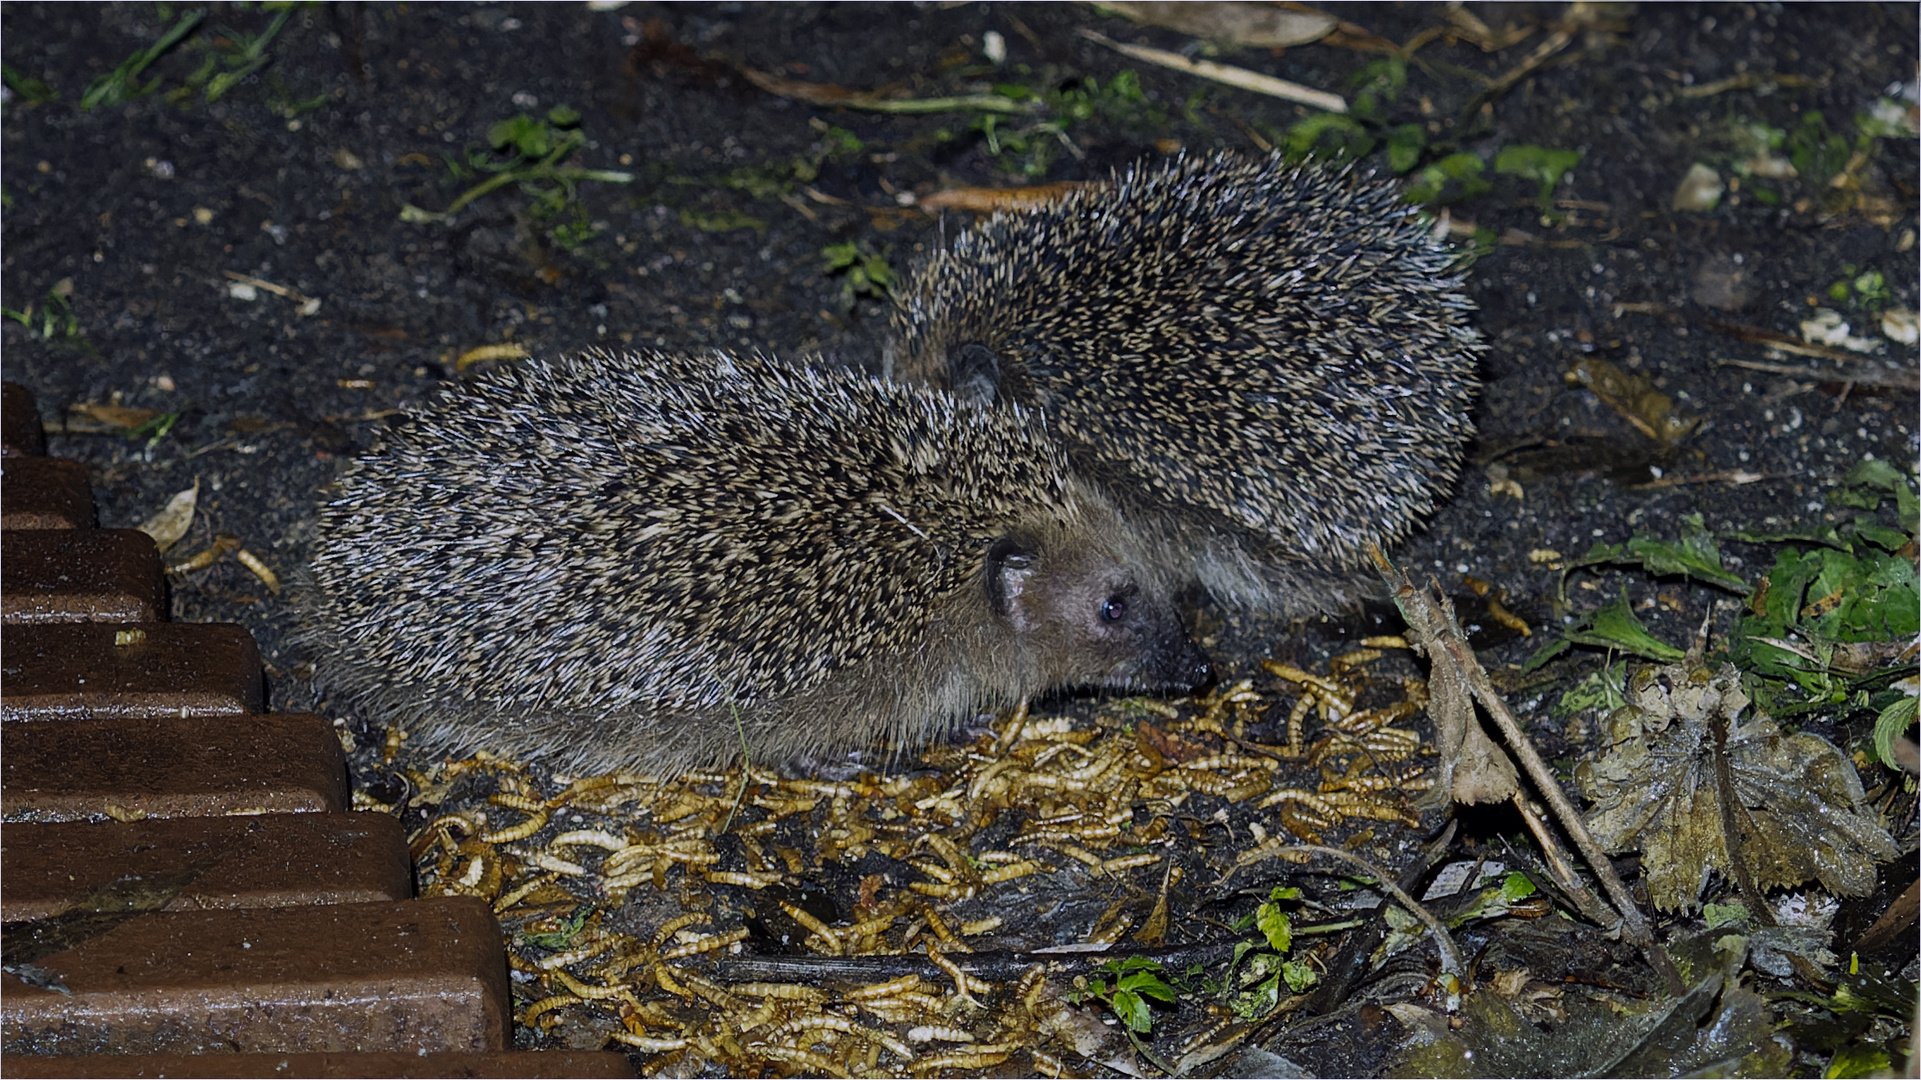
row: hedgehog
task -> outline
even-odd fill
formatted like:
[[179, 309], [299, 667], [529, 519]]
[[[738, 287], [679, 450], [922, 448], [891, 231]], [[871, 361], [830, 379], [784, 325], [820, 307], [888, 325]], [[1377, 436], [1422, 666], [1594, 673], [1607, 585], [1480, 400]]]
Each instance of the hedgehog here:
[[1294, 616], [1348, 606], [1373, 591], [1362, 585], [1366, 547], [1400, 540], [1452, 485], [1471, 426], [1480, 341], [1451, 259], [1390, 182], [1359, 171], [1219, 155], [1136, 165], [1038, 208], [997, 214], [922, 257], [903, 279], [883, 360], [885, 376], [1043, 415], [1082, 478], [1102, 491], [1134, 526], [1150, 561], [1188, 588], [1198, 584], [1227, 606]]
[[1074, 476], [1063, 452], [1026, 410], [983, 408], [937, 390], [755, 355], [599, 352], [501, 369], [449, 390], [348, 467], [323, 507], [304, 602], [310, 644], [325, 657], [323, 688], [377, 718], [401, 721], [422, 752], [493, 751], [580, 772], [633, 770], [667, 776], [742, 756], [764, 765], [878, 746], [899, 750], [937, 739], [954, 721], [1064, 687], [1191, 690], [1211, 677], [1208, 659], [1185, 632], [1169, 586], [1126, 545], [1130, 532], [1105, 498]]

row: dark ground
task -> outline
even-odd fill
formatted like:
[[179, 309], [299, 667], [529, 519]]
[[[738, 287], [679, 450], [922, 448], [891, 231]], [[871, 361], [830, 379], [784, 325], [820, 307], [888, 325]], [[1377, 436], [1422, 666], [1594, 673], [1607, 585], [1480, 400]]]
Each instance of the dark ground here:
[[[212, 26], [258, 33], [270, 13], [215, 7], [201, 31], [144, 72], [155, 94], [83, 111], [82, 88], [158, 38], [180, 8], [9, 3], [0, 12], [8, 77], [41, 81], [58, 99], [36, 102], [16, 84], [0, 124], [0, 180], [5, 187], [0, 302], [37, 320], [1, 326], [5, 375], [37, 393], [54, 452], [92, 467], [102, 526], [132, 527], [199, 478], [200, 514], [174, 558], [233, 533], [285, 579], [310, 550], [316, 498], [343, 458], [369, 445], [391, 413], [453, 377], [459, 353], [507, 341], [543, 354], [595, 343], [754, 348], [877, 364], [884, 308], [823, 271], [822, 248], [851, 241], [901, 267], [943, 224], [903, 204], [947, 188], [1077, 180], [1170, 149], [1257, 151], [1307, 114], [1293, 105], [1136, 63], [1075, 34], [1084, 25], [1116, 38], [1181, 50], [1191, 39], [1066, 5], [541, 5], [340, 5], [300, 9], [266, 50], [272, 61], [211, 104], [185, 84], [212, 49]], [[1499, 237], [1467, 278], [1489, 348], [1476, 449], [1454, 500], [1396, 554], [1411, 571], [1494, 582], [1537, 629], [1554, 618], [1555, 560], [1640, 531], [1673, 537], [1683, 514], [1702, 513], [1710, 529], [1783, 529], [1833, 520], [1822, 494], [1865, 455], [1912, 466], [1917, 450], [1916, 394], [1837, 376], [1861, 364], [1769, 352], [1717, 326], [1743, 323], [1792, 336], [1817, 302], [1844, 312], [1859, 335], [1879, 336], [1875, 318], [1825, 296], [1832, 283], [1879, 270], [1892, 308], [1917, 308], [1915, 139], [1879, 138], [1840, 183], [1752, 180], [1708, 212], [1671, 210], [1670, 197], [1693, 162], [1730, 172], [1750, 126], [1855, 135], [1850, 118], [1917, 74], [1917, 9], [1912, 5], [1648, 5], [1620, 10], [1505, 92], [1484, 94], [1485, 80], [1520, 65], [1546, 31], [1494, 52], [1445, 36], [1423, 47], [1391, 119], [1426, 124], [1429, 157], [1527, 144], [1582, 152], [1544, 218], [1533, 180], [1489, 173], [1492, 190], [1448, 207], [1457, 232]], [[1050, 135], [997, 157], [965, 111], [901, 117], [807, 104], [758, 90], [733, 65], [862, 90], [896, 84], [923, 98], [1016, 81], [1046, 93], [1137, 71], [1145, 105], [1071, 125], [1072, 154]], [[565, 104], [581, 111], [581, 166], [632, 171], [634, 183], [580, 186], [591, 238], [569, 252], [511, 185], [475, 201], [449, 225], [401, 223], [403, 203], [439, 210], [478, 178], [452, 179], [442, 160], [482, 146], [495, 122]], [[230, 557], [172, 580], [175, 619], [241, 622], [262, 644], [276, 709], [315, 708], [286, 603]], [[1645, 376], [1700, 426], [1665, 449], [1564, 375], [1584, 356]], [[1218, 58], [1352, 97], [1348, 76], [1381, 54], [1323, 44]], [[1269, 654], [1306, 664], [1329, 647], [1322, 637], [1248, 619], [1218, 627], [1217, 650], [1230, 674]], [[1681, 642], [1706, 612], [1711, 590], [1635, 579], [1655, 632]], [[1334, 6], [1328, 9], [1398, 43], [1445, 21], [1439, 6]], [[181, 414], [163, 438], [129, 438], [69, 410], [91, 402]], [[321, 301], [312, 316], [278, 295], [235, 298], [226, 271], [249, 275]], [[1561, 18], [1557, 5], [1472, 6], [1497, 29]], [[46, 296], [68, 288], [78, 334], [42, 333]], [[1520, 661], [1538, 641], [1490, 639], [1489, 665]], [[1002, 34], [1008, 57], [997, 72], [981, 58], [985, 32]], [[1808, 377], [1724, 365], [1748, 360], [1820, 371]], [[1912, 371], [1912, 348], [1883, 351]]]

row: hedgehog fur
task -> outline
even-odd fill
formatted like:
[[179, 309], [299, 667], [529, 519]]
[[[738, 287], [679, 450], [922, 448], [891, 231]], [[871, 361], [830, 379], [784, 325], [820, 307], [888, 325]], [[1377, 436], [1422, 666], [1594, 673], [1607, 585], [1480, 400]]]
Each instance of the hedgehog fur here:
[[1022, 409], [985, 409], [934, 390], [752, 356], [595, 353], [502, 369], [447, 393], [347, 469], [322, 513], [305, 608], [328, 690], [412, 730], [410, 745], [426, 751], [491, 750], [578, 770], [672, 772], [722, 763], [742, 750], [759, 763], [885, 744], [900, 748], [933, 739], [953, 720], [1062, 686], [1190, 687], [1207, 679], [1207, 660], [1187, 637], [1161, 578], [1134, 569], [1115, 510], [1072, 475], [1063, 453]]
[[1073, 465], [1136, 523], [1156, 565], [1234, 606], [1296, 615], [1352, 602], [1368, 543], [1385, 545], [1404, 536], [1452, 485], [1470, 428], [1480, 345], [1448, 251], [1435, 241], [1392, 183], [1361, 172], [1220, 155], [1137, 165], [1036, 209], [999, 213], [926, 256], [906, 275], [885, 360], [889, 377], [951, 389], [965, 397], [1032, 408], [1065, 443]]

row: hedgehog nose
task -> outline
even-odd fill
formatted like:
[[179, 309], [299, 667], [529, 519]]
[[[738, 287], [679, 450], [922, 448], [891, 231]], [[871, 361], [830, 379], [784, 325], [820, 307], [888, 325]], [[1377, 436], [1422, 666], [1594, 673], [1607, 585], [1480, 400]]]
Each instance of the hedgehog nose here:
[[1186, 649], [1186, 655], [1178, 667], [1177, 673], [1170, 679], [1170, 683], [1182, 689], [1190, 691], [1198, 691], [1213, 682], [1214, 674], [1210, 657], [1197, 646], [1189, 642]]

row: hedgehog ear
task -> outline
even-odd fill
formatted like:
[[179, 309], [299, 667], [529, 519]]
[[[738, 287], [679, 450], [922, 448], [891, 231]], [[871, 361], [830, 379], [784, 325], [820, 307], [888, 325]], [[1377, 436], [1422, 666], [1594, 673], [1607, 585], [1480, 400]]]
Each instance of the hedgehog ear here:
[[985, 586], [991, 611], [994, 615], [1011, 623], [1017, 632], [1024, 632], [1032, 628], [1036, 620], [1026, 588], [1037, 570], [1037, 559], [1031, 547], [1012, 537], [1001, 537], [988, 551], [984, 566]]
[[992, 405], [999, 399], [1002, 375], [998, 358], [992, 350], [980, 343], [967, 343], [949, 357], [949, 379], [952, 392], [961, 398], [974, 401], [982, 405]]

